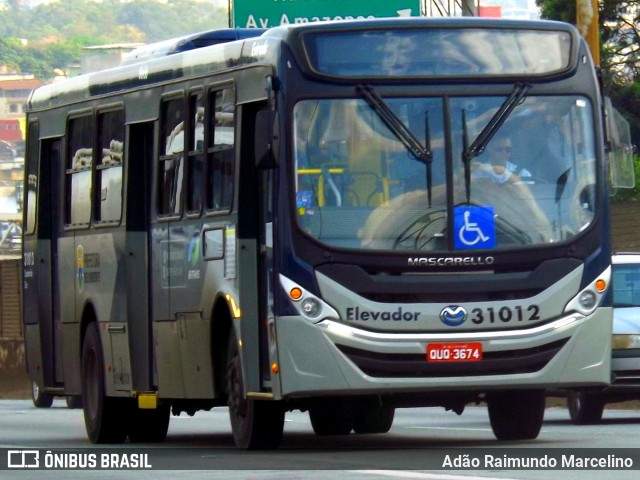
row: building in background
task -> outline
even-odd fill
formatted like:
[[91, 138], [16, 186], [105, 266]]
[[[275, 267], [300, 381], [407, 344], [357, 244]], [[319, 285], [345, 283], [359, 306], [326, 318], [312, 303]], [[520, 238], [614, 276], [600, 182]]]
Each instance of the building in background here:
[[83, 74], [90, 73], [106, 69], [113, 68], [121, 64], [124, 57], [133, 50], [143, 45], [142, 43], [123, 43], [121, 44], [110, 44], [97, 46], [85, 47], [80, 62], [78, 74]]
[[540, 11], [536, 4], [535, 0], [423, 0], [423, 13], [427, 16], [473, 16], [535, 20], [540, 19]]
[[28, 75], [22, 75], [8, 74], [0, 76], [0, 254], [19, 252], [21, 244], [20, 239], [21, 229], [24, 158], [24, 121], [27, 101], [32, 91], [44, 83]]
[[27, 101], [32, 90], [44, 84], [32, 76], [0, 75], [0, 119], [19, 119], [25, 117], [26, 105]]

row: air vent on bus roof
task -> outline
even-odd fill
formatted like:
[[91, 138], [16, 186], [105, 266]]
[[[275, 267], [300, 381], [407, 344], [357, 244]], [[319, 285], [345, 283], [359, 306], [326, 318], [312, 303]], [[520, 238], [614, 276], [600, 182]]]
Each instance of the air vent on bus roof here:
[[266, 31], [265, 29], [249, 28], [239, 28], [237, 29], [221, 29], [193, 34], [182, 37], [167, 40], [143, 46], [136, 49], [125, 55], [121, 63], [123, 65], [131, 64], [155, 58], [171, 55], [177, 53], [241, 39], [259, 36]]

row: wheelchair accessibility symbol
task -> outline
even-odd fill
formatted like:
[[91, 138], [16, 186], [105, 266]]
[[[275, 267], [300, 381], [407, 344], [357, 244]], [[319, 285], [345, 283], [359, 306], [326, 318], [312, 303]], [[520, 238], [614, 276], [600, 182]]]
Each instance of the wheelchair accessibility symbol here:
[[472, 249], [495, 248], [495, 224], [493, 207], [483, 206], [462, 206], [454, 208], [454, 231], [456, 232], [454, 244], [456, 249]]

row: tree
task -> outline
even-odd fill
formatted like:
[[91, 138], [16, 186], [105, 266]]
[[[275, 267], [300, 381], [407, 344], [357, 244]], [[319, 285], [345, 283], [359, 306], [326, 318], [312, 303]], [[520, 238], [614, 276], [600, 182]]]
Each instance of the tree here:
[[[632, 139], [635, 144], [640, 144], [640, 0], [599, 0], [598, 5], [600, 41], [601, 45], [601, 70], [605, 90], [616, 106], [620, 110], [630, 123], [632, 128]], [[565, 21], [576, 24], [576, 0], [536, 0], [544, 18]]]
[[82, 47], [110, 43], [135, 43], [154, 42], [193, 33], [228, 26], [228, 20], [226, 9], [215, 6], [213, 0], [206, 2], [195, 0], [173, 0], [169, 2], [157, 0], [137, 0], [133, 2], [124, 2], [117, 0], [88, 1], [84, 0], [62, 0], [40, 4], [31, 9], [25, 0], [4, 1], [4, 8], [0, 9], [0, 63], [23, 73], [30, 73], [43, 80], [51, 79], [54, 69], [67, 70], [69, 65], [78, 63], [82, 54]]
[[14, 38], [8, 38], [6, 39], [0, 39], [0, 56], [3, 64], [12, 70], [20, 70], [21, 58], [20, 52], [25, 49], [19, 40]]
[[575, 0], [536, 0], [536, 4], [541, 8], [541, 15], [543, 18], [563, 21], [569, 23], [576, 24], [576, 4]]
[[640, 33], [639, 29], [640, 13], [640, 0], [623, 1], [604, 0], [600, 9], [603, 20], [600, 27], [602, 44], [606, 52], [608, 70], [617, 84], [622, 84], [629, 80], [633, 82], [640, 81]]

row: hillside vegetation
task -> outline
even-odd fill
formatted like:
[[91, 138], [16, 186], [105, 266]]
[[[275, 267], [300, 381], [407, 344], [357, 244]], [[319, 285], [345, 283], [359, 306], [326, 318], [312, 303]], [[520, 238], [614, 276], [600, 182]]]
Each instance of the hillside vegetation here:
[[85, 0], [62, 0], [29, 8], [23, 0], [4, 1], [4, 7], [0, 6], [0, 65], [5, 65], [3, 69], [20, 73], [29, 73], [44, 81], [54, 76], [56, 71], [66, 72], [69, 66], [79, 61], [83, 47], [115, 43], [143, 42], [148, 43], [196, 32], [226, 27], [228, 23], [228, 12], [211, 1], [195, 0], [172, 0], [167, 2], [156, 0], [138, 0], [125, 2], [118, 0], [89, 1]]

